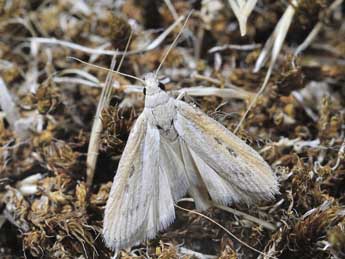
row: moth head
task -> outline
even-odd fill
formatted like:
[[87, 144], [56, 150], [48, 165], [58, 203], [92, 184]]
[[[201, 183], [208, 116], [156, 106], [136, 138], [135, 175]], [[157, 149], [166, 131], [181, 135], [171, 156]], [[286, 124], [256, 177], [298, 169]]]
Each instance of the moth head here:
[[144, 76], [144, 83], [145, 81], [144, 90], [144, 95], [153, 95], [160, 92], [165, 90], [165, 85], [161, 82], [158, 80], [157, 76], [153, 73], [149, 73]]

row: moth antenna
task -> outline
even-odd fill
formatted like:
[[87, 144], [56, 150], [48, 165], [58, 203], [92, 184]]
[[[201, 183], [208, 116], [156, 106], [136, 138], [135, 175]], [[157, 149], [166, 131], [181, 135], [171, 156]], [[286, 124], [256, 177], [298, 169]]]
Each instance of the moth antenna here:
[[172, 49], [175, 45], [177, 41], [182, 33], [190, 17], [193, 12], [193, 10], [191, 10], [186, 18], [184, 23], [181, 28], [181, 29], [177, 35], [174, 40], [165, 53], [160, 64], [159, 65], [155, 73], [156, 77], [157, 76], [159, 71], [161, 67], [165, 61], [168, 55]]
[[110, 72], [114, 73], [130, 78], [140, 81], [143, 85], [145, 82], [143, 79], [136, 77], [135, 76], [124, 73], [117, 71], [112, 70], [104, 67], [93, 64], [90, 63], [82, 60], [75, 57], [72, 57], [70, 56], [66, 58], [72, 59], [89, 66], [104, 70]]
[[129, 37], [127, 42], [122, 56], [116, 71], [119, 72], [119, 71], [121, 67], [123, 62], [128, 50], [132, 37], [133, 33], [133, 32], [131, 29]]

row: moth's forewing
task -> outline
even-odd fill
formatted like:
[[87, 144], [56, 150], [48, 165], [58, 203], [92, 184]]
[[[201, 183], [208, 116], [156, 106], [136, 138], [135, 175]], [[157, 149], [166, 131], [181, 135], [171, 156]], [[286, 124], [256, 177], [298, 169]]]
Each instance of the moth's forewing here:
[[142, 229], [147, 217], [147, 213], [143, 210], [142, 201], [142, 194], [147, 198], [147, 193], [143, 193], [142, 188], [141, 176], [143, 160], [143, 148], [147, 127], [147, 122], [144, 114], [141, 114], [138, 118], [133, 127], [129, 136], [127, 143], [120, 160], [117, 172], [114, 179], [105, 210], [103, 228], [103, 236], [107, 246], [115, 250], [121, 248], [132, 245], [138, 240], [134, 239], [141, 238], [143, 230]]
[[[248, 203], [263, 199], [268, 199], [273, 198], [273, 195], [279, 192], [277, 179], [269, 166], [257, 152], [232, 133], [219, 123], [209, 117], [199, 110], [181, 101], [176, 101], [177, 115], [174, 124], [179, 135], [187, 144], [196, 158], [196, 162], [202, 160], [207, 166], [199, 163], [202, 170], [201, 175], [208, 186], [212, 187], [211, 190], [217, 189], [216, 184], [217, 180], [228, 185], [226, 196], [219, 190], [219, 195], [213, 195], [210, 190], [211, 197], [219, 201], [223, 199], [223, 203], [227, 203], [238, 200]], [[210, 182], [209, 176], [206, 176], [207, 172], [218, 175], [221, 178]], [[231, 197], [235, 192], [236, 196]], [[211, 173], [210, 169], [214, 170]]]
[[153, 238], [159, 231], [167, 227], [173, 221], [175, 217], [173, 197], [170, 188], [168, 179], [165, 173], [159, 165], [160, 157], [159, 153], [160, 145], [160, 137], [158, 129], [149, 124], [146, 119], [144, 111], [137, 120], [131, 132], [124, 151], [122, 155], [109, 197], [106, 205], [103, 228], [103, 235], [107, 246], [115, 250], [133, 246], [147, 239]]

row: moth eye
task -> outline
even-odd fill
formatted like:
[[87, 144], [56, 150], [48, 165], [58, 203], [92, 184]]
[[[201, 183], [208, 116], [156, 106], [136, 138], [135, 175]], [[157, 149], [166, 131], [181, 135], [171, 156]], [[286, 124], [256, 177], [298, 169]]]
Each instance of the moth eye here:
[[144, 87], [143, 89], [143, 93], [146, 97], [146, 88]]
[[165, 85], [161, 82], [159, 82], [158, 87], [163, 90], [165, 91]]

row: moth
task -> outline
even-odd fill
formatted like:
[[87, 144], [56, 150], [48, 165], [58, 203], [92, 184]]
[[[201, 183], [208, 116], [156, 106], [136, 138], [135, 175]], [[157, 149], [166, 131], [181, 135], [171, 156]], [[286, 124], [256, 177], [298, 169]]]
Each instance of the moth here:
[[144, 78], [145, 107], [132, 128], [118, 167], [105, 209], [103, 235], [106, 245], [114, 250], [130, 247], [148, 239], [154, 238], [158, 232], [167, 228], [175, 219], [174, 203], [187, 193], [193, 198], [197, 209], [205, 210], [211, 206], [211, 201], [224, 205], [242, 202], [250, 205], [260, 200], [268, 200], [274, 197], [279, 191], [277, 179], [270, 167], [256, 151], [218, 122], [209, 117], [197, 108], [181, 100], [175, 99], [164, 90], [164, 86], [157, 78], [156, 73], [149, 73]]

